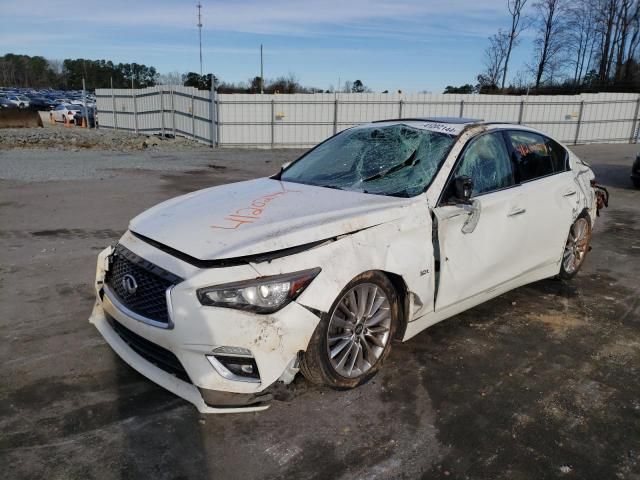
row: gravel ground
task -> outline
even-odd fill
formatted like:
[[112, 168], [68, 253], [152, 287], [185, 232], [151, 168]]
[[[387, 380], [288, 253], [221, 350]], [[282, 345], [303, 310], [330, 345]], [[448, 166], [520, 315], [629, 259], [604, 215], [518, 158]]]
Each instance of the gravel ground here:
[[0, 149], [23, 148], [52, 148], [68, 150], [98, 149], [120, 151], [138, 151], [148, 149], [162, 151], [200, 151], [211, 147], [204, 144], [180, 137], [173, 139], [166, 139], [159, 136], [136, 135], [130, 132], [107, 129], [86, 129], [75, 127], [69, 128], [59, 125], [53, 126], [47, 123], [44, 128], [17, 128], [0, 130]]
[[305, 150], [293, 149], [256, 150], [253, 155], [245, 155], [246, 150], [232, 149], [213, 149], [206, 145], [179, 137], [175, 139], [164, 139], [154, 136], [136, 135], [121, 131], [86, 129], [51, 126], [44, 128], [0, 129], [0, 179], [33, 182], [65, 180], [83, 180], [112, 178], [129, 174], [129, 170], [145, 170], [159, 172], [185, 172], [206, 169], [221, 172], [228, 169], [249, 168], [262, 170], [263, 163], [269, 171], [276, 172], [282, 163], [296, 158]]
[[439, 479], [443, 480], [606, 479], [640, 480], [640, 282], [640, 191], [632, 189], [628, 176], [636, 145], [589, 145], [575, 148], [612, 192], [611, 204], [595, 226], [591, 251], [580, 274], [571, 283], [548, 279], [517, 289], [430, 328], [405, 343], [395, 343], [388, 360], [374, 380], [355, 390], [339, 391], [309, 385], [301, 376], [279, 392], [268, 411], [252, 414], [202, 416], [190, 405], [137, 374], [117, 357], [87, 320], [94, 300], [92, 285], [97, 251], [116, 241], [134, 215], [160, 201], [195, 189], [272, 174], [280, 163], [296, 157], [300, 151], [201, 150], [124, 152], [102, 150], [82, 151], [8, 149], [0, 152], [0, 423], [0, 464], [7, 479], [257, 479]]

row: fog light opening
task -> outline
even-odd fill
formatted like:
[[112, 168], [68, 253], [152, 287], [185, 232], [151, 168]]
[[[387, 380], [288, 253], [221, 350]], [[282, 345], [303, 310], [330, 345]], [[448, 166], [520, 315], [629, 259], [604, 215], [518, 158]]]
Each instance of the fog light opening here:
[[229, 380], [256, 383], [260, 383], [260, 376], [256, 362], [254, 357], [228, 355], [228, 354], [218, 355], [206, 355], [207, 358], [213, 367], [220, 375]]

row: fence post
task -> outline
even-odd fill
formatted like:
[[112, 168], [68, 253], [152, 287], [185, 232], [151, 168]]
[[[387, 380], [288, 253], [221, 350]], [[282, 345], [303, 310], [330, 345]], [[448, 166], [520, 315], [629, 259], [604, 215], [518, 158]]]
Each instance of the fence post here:
[[219, 95], [216, 91], [215, 96], [216, 103], [215, 106], [216, 130], [216, 146], [219, 146], [221, 143], [221, 133], [220, 110], [220, 102]]
[[192, 137], [195, 141], [196, 138], [195, 131], [195, 121], [194, 94], [192, 91], [191, 98], [191, 103], [192, 123]]
[[162, 86], [161, 86], [159, 91], [160, 97], [160, 103], [161, 125], [161, 132], [162, 138], [165, 138], [165, 129], [164, 108], [164, 91]]
[[213, 148], [217, 143], [214, 137], [215, 133], [214, 119], [215, 113], [214, 103], [215, 95], [214, 90], [212, 85], [210, 89], [210, 93], [209, 97], [210, 101], [209, 105], [210, 129], [210, 146]]
[[524, 100], [521, 100], [520, 105], [519, 115], [518, 120], [518, 124], [522, 124], [524, 110], [524, 106], [525, 104]]
[[172, 121], [172, 131], [174, 139], [175, 139], [176, 135], [175, 116], [175, 110], [174, 99], [175, 95], [174, 91], [174, 87], [172, 85], [171, 90], [171, 101]]
[[635, 112], [632, 127], [629, 143], [637, 143], [637, 137], [636, 131], [638, 119], [638, 116], [640, 112], [640, 95], [636, 101], [636, 105]]
[[113, 120], [113, 129], [117, 131], [117, 115], [116, 111], [117, 109], [116, 104], [114, 90], [112, 86], [111, 90], [112, 100]]
[[271, 101], [271, 148], [275, 147], [274, 146], [275, 138], [274, 140], [275, 134], [275, 102], [273, 98]]
[[460, 103], [460, 108], [459, 117], [462, 118], [464, 113], [464, 100], [461, 100]]
[[137, 106], [136, 95], [134, 90], [132, 90], [133, 105], [134, 113], [134, 129], [136, 134], [138, 134], [138, 125], [137, 110]]
[[574, 141], [575, 146], [578, 142], [580, 130], [582, 119], [584, 105], [584, 101], [581, 101], [580, 104], [578, 117]]
[[398, 118], [401, 119], [403, 115], [403, 101], [401, 98], [399, 101], [399, 113]]
[[337, 96], [336, 97], [334, 101], [334, 111], [333, 130], [333, 135], [337, 134], [338, 122], [338, 107], [339, 103]]

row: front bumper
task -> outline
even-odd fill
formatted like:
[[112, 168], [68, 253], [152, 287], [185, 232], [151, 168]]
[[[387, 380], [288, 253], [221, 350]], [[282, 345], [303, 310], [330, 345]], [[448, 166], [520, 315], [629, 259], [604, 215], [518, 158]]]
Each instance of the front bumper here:
[[[304, 351], [319, 319], [307, 309], [293, 302], [274, 314], [264, 315], [224, 308], [202, 306], [196, 298], [197, 278], [203, 276], [220, 276], [222, 283], [227, 275], [239, 273], [220, 269], [216, 272], [199, 270], [194, 277], [179, 271], [186, 280], [170, 289], [167, 297], [173, 328], [162, 328], [142, 322], [105, 293], [104, 284], [106, 261], [112, 250], [108, 248], [99, 254], [96, 281], [97, 300], [90, 319], [113, 350], [127, 363], [144, 376], [191, 403], [202, 413], [228, 413], [265, 410], [270, 399], [269, 387], [278, 380], [289, 382], [295, 376], [298, 353]], [[207, 358], [215, 349], [224, 346], [249, 350], [257, 365], [260, 378], [252, 382], [223, 377]], [[111, 318], [131, 334], [173, 355], [187, 374], [183, 380], [142, 355], [116, 330]], [[162, 263], [162, 256], [150, 246], [130, 244], [126, 248], [137, 249], [135, 253], [144, 258], [153, 258], [153, 263]], [[251, 269], [241, 274], [257, 276], [255, 270]], [[167, 268], [176, 259], [172, 256], [163, 267]]]
[[[233, 413], [265, 410], [270, 406], [261, 402], [251, 405], [245, 405], [259, 399], [255, 395], [231, 394], [222, 391], [220, 396], [216, 391], [201, 389], [170, 374], [140, 356], [117, 334], [110, 324], [101, 304], [97, 301], [89, 320], [98, 330], [109, 345], [124, 361], [141, 374], [160, 386], [191, 403], [202, 413]], [[271, 400], [265, 394], [262, 398], [266, 401]]]

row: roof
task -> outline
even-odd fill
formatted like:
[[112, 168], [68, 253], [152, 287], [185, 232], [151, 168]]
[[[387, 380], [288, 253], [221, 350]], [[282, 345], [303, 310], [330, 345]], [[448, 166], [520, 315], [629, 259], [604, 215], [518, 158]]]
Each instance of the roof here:
[[378, 120], [370, 123], [406, 121], [431, 122], [450, 124], [470, 124], [483, 122], [483, 119], [477, 119], [462, 117], [455, 117], [437, 116], [432, 117], [426, 117], [404, 118], [382, 120]]
[[[483, 122], [483, 120], [460, 117], [421, 117], [417, 118], [402, 118], [396, 119], [380, 120], [369, 123], [368, 125], [382, 123], [396, 124], [401, 123], [409, 124], [414, 127], [451, 135], [458, 135], [470, 125], [478, 124]], [[367, 126], [364, 123], [361, 127]]]

